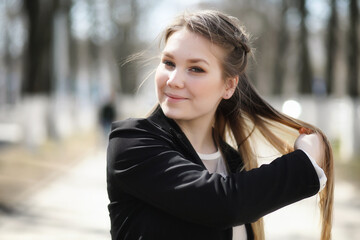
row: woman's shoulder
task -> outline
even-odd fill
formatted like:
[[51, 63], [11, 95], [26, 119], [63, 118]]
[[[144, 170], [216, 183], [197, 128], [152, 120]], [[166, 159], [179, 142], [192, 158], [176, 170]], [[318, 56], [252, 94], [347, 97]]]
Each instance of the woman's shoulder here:
[[111, 128], [111, 132], [115, 132], [127, 130], [134, 131], [144, 131], [161, 135], [167, 135], [171, 134], [174, 130], [176, 133], [182, 132], [181, 131], [174, 121], [166, 117], [159, 106], [152, 113], [151, 115], [145, 118], [130, 118], [123, 120], [113, 122]]
[[140, 126], [144, 125], [144, 122], [145, 118], [126, 118], [128, 119], [120, 120], [116, 121], [111, 124], [111, 131], [119, 129], [130, 128], [138, 126]]
[[169, 133], [160, 125], [153, 121], [152, 121], [148, 118], [129, 118], [127, 119], [121, 120], [113, 122], [111, 126], [110, 138], [113, 138], [119, 136], [141, 136], [148, 135], [146, 136], [152, 135], [160, 137], [163, 136], [168, 136]]
[[113, 122], [111, 125], [111, 133], [115, 132], [124, 131], [137, 131], [135, 130], [142, 131], [156, 131], [156, 126], [149, 121], [148, 120], [147, 118], [129, 118], [127, 119], [121, 120]]

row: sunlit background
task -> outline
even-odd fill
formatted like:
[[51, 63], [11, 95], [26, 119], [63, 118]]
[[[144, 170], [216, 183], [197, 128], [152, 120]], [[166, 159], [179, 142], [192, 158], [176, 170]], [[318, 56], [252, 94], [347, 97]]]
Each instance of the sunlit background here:
[[[360, 109], [359, 44], [360, 32], [358, 0], [181, 0], [0, 0], [0, 239], [110, 239], [105, 176], [106, 157], [105, 152], [109, 122], [119, 119], [144, 116], [156, 102], [152, 71], [159, 60], [151, 58], [159, 53], [159, 37], [162, 30], [174, 16], [186, 10], [205, 9], [218, 9], [239, 18], [251, 35], [255, 56], [251, 61], [248, 71], [251, 80], [262, 96], [278, 109], [291, 116], [304, 120], [321, 128], [330, 139], [335, 154], [336, 168], [336, 179], [333, 239], [360, 239]], [[319, 239], [319, 220], [315, 198], [303, 202], [269, 215], [265, 220], [268, 239]], [[143, 57], [125, 64], [130, 54], [143, 52]]]

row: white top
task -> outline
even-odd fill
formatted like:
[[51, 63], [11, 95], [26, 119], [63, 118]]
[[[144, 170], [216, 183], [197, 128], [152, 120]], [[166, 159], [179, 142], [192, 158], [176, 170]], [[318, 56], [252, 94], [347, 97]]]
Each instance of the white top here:
[[[222, 156], [219, 150], [217, 152], [210, 154], [205, 154], [197, 153], [207, 169], [211, 173], [217, 173], [225, 177], [228, 175], [227, 169]], [[319, 192], [326, 186], [326, 182], [327, 180], [326, 176], [324, 172], [310, 156], [304, 150], [304, 152], [309, 158], [314, 167], [315, 170], [318, 176], [320, 184], [320, 188]], [[245, 225], [238, 225], [240, 226], [233, 227], [233, 240], [245, 240], [247, 239], [247, 235]]]

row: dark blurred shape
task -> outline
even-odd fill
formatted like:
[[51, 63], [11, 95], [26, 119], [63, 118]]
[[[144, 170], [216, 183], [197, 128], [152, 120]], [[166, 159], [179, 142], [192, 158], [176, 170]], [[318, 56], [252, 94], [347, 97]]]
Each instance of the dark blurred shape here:
[[358, 23], [359, 17], [358, 0], [349, 0], [349, 20], [348, 41], [347, 45], [348, 59], [348, 65], [347, 63], [348, 71], [348, 94], [354, 98], [359, 96], [358, 83], [359, 85], [359, 75], [358, 68], [359, 62], [358, 57], [359, 53], [358, 32]]
[[116, 110], [115, 103], [112, 98], [110, 100], [104, 103], [101, 107], [99, 111], [99, 119], [101, 126], [102, 132], [104, 137], [107, 138], [107, 137], [110, 132], [111, 124], [116, 118]]
[[276, 51], [277, 60], [274, 64], [274, 78], [273, 89], [272, 93], [276, 95], [278, 95], [282, 94], [283, 90], [286, 63], [287, 57], [286, 59], [286, 54], [289, 41], [289, 34], [287, 28], [286, 20], [286, 16], [288, 9], [288, 5], [287, 0], [282, 0], [281, 5], [280, 28], [277, 35], [277, 53]]
[[53, 23], [57, 11], [64, 8], [65, 12], [67, 13], [71, 4], [71, 0], [55, 0], [51, 1], [43, 0], [33, 0], [29, 1], [24, 1], [24, 9], [28, 19], [28, 25], [29, 31], [27, 47], [24, 64], [25, 72], [22, 87], [23, 94], [45, 93], [46, 94], [50, 93], [53, 88], [53, 81], [52, 80], [54, 76], [53, 71], [53, 58], [52, 54], [53, 42]]
[[333, 92], [334, 83], [335, 75], [335, 67], [337, 52], [338, 43], [337, 39], [338, 29], [338, 20], [336, 4], [337, 0], [332, 0], [330, 1], [331, 11], [328, 21], [326, 44], [326, 50], [327, 54], [325, 70], [325, 74], [327, 89], [327, 94], [332, 94]]
[[309, 54], [308, 39], [308, 30], [306, 25], [306, 21], [308, 13], [306, 6], [306, 0], [300, 0], [298, 7], [301, 19], [300, 23], [299, 42], [299, 55], [298, 62], [299, 78], [298, 88], [300, 93], [305, 94], [311, 94], [312, 90], [312, 85], [313, 75], [312, 71], [310, 58]]

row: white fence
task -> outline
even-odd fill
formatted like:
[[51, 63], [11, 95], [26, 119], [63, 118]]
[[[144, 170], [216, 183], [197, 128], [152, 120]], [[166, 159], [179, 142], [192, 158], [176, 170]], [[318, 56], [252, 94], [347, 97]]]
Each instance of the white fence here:
[[[4, 107], [0, 108], [0, 141], [16, 142], [20, 142], [30, 146], [37, 146], [44, 142], [49, 136], [55, 137], [60, 139], [70, 135], [77, 131], [85, 131], [95, 127], [97, 123], [97, 107], [88, 103], [72, 98], [49, 98], [41, 96], [25, 98], [16, 106], [6, 108]], [[285, 111], [290, 115], [296, 113], [298, 118], [315, 125], [322, 129], [329, 138], [333, 144], [334, 149], [339, 152], [342, 161], [346, 161], [360, 155], [360, 100], [348, 98], [320, 98], [304, 96], [294, 99], [298, 104], [290, 104], [290, 111], [284, 107], [284, 103], [290, 99], [268, 98], [268, 100], [275, 108]], [[155, 101], [148, 97], [138, 95], [137, 97], [119, 97], [117, 102], [118, 109], [121, 117], [137, 116], [144, 115], [150, 110]]]
[[71, 98], [50, 98], [43, 96], [34, 96], [23, 98], [16, 106], [2, 106], [0, 109], [0, 141], [5, 142], [22, 143], [29, 147], [34, 148], [41, 145], [50, 137], [58, 139], [62, 139], [67, 137], [74, 133], [89, 130], [95, 127], [97, 123], [97, 111], [95, 107], [83, 101]]

